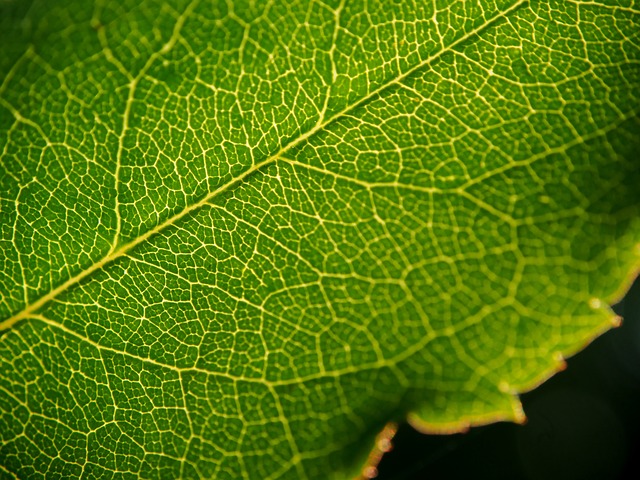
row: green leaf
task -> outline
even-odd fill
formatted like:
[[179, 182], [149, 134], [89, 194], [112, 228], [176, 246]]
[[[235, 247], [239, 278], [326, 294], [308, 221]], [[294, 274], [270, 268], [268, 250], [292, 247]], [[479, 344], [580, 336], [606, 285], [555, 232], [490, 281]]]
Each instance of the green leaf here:
[[616, 321], [608, 306], [625, 289], [640, 264], [640, 27], [640, 6], [634, 1], [309, 1], [155, 1], [5, 0], [0, 7], [0, 453], [3, 478], [344, 478], [359, 473], [377, 434], [388, 421], [404, 418], [423, 430], [454, 431], [469, 425], [523, 417], [517, 396], [559, 369], [564, 360]]

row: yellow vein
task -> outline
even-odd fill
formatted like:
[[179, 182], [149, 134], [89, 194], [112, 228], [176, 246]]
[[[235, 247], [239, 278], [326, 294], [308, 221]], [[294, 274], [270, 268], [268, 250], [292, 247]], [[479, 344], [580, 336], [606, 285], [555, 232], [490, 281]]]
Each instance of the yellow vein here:
[[147, 232], [128, 243], [123, 245], [75, 276], [69, 279], [54, 289], [46, 295], [29, 305], [24, 310], [0, 323], [0, 331], [9, 328], [17, 322], [30, 316], [45, 304], [53, 299], [65, 290], [78, 283], [91, 274], [124, 255], [133, 248], [142, 243], [157, 233], [172, 225], [182, 218], [206, 204], [210, 200], [243, 180], [247, 177], [267, 164], [272, 163], [272, 159], [270, 158], [257, 164], [240, 175], [231, 181], [221, 186], [196, 203], [192, 204]]
[[[197, 6], [198, 2], [197, 0], [190, 3], [186, 10], [179, 17], [175, 24], [170, 38], [159, 51], [152, 53], [145, 64], [136, 77], [130, 80], [128, 87], [129, 88], [124, 110], [121, 131], [119, 135], [117, 152], [116, 153], [116, 165], [114, 174], [115, 190], [119, 189], [120, 173], [124, 148], [124, 144], [125, 136], [128, 132], [132, 106], [135, 98], [136, 90], [140, 80], [144, 77], [151, 66], [157, 59], [161, 55], [165, 54], [173, 48], [178, 40], [181, 31], [187, 18]], [[117, 248], [121, 232], [122, 224], [120, 209], [119, 195], [116, 195], [114, 211], [116, 216], [116, 226], [112, 243], [112, 247], [107, 256], [108, 257]], [[104, 29], [100, 29], [103, 35]]]
[[280, 151], [253, 166], [235, 178], [211, 192], [200, 200], [184, 209], [134, 240], [113, 250], [100, 260], [75, 276], [69, 279], [36, 301], [29, 305], [25, 309], [0, 323], [0, 331], [10, 328], [19, 321], [27, 318], [47, 303], [72, 286], [78, 283], [96, 271], [120, 257], [133, 248], [206, 204], [218, 195], [239, 183], [253, 173], [270, 164], [274, 163], [287, 152], [311, 137], [359, 106], [364, 104], [384, 91], [400, 83], [413, 74], [436, 60], [449, 51], [478, 34], [491, 25], [510, 14], [529, 0], [518, 0], [512, 5], [451, 43], [446, 47], [434, 53], [423, 61], [375, 89], [365, 96], [312, 128], [290, 143], [282, 147]]

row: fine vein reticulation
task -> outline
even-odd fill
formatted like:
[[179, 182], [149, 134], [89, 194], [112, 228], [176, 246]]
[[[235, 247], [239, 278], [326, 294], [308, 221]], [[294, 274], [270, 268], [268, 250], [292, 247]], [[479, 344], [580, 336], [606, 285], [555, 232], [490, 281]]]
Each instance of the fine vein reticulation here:
[[495, 420], [524, 418], [516, 396], [558, 369], [563, 360], [616, 321], [608, 307], [636, 271], [640, 257], [640, 167], [633, 156], [639, 145], [640, 105], [632, 93], [640, 87], [640, 10], [635, 3], [499, 1], [493, 2], [173, 2], [144, 2], [10, 2], [2, 6], [0, 69], [0, 356], [1, 368], [0, 465], [8, 478], [343, 478], [358, 474], [376, 434], [389, 419], [406, 417], [420, 429], [446, 431]]

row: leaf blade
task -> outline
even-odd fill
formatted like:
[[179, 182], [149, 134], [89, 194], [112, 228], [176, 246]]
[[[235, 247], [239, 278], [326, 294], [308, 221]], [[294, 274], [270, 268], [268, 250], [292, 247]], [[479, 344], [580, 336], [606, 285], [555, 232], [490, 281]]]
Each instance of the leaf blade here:
[[[602, 270], [620, 278], [637, 268], [638, 195], [633, 191], [639, 168], [631, 161], [638, 112], [627, 91], [639, 80], [630, 58], [637, 58], [636, 11], [591, 5], [512, 2], [489, 6], [499, 19], [486, 26], [481, 3], [453, 4], [463, 28], [440, 35], [441, 21], [422, 11], [429, 32], [452, 43], [424, 60], [410, 52], [415, 68], [394, 57], [388, 65], [373, 58], [347, 90], [333, 75], [337, 70], [330, 43], [322, 72], [335, 83], [337, 101], [297, 87], [297, 80], [270, 91], [245, 76], [236, 101], [231, 103], [222, 70], [192, 70], [202, 11], [194, 2], [190, 20], [167, 5], [155, 16], [148, 7], [117, 14], [162, 29], [148, 30], [110, 51], [107, 29], [120, 23], [96, 23], [97, 13], [80, 25], [98, 29], [95, 47], [121, 82], [112, 92], [122, 112], [103, 133], [111, 148], [87, 173], [81, 149], [59, 173], [32, 169], [52, 183], [96, 178], [108, 192], [98, 204], [108, 226], [99, 232], [100, 246], [75, 265], [103, 258], [75, 277], [64, 260], [67, 280], [13, 320], [30, 317], [3, 334], [4, 390], [13, 393], [5, 414], [27, 407], [33, 418], [10, 421], [12, 431], [28, 428], [26, 436], [10, 437], [2, 455], [26, 477], [61, 468], [68, 476], [79, 476], [78, 463], [97, 477], [113, 471], [150, 477], [325, 477], [329, 458], [337, 464], [336, 475], [349, 467], [349, 448], [364, 442], [392, 416], [413, 412], [414, 423], [448, 429], [488, 419], [521, 417], [514, 395], [557, 367], [557, 353], [575, 350], [610, 322], [610, 287], [596, 277]], [[215, 13], [216, 27], [238, 51], [208, 58], [238, 58], [237, 67], [251, 66], [257, 79], [281, 75], [305, 80], [321, 78], [301, 64], [260, 66], [270, 56], [253, 37], [277, 30], [260, 22], [261, 12], [247, 10]], [[22, 279], [5, 290], [27, 298], [66, 277], [23, 255]], [[27, 145], [39, 125], [15, 110], [6, 148]], [[377, 52], [401, 51], [400, 21], [384, 23], [384, 15], [401, 15], [379, 4], [377, 33], [392, 32], [397, 46], [376, 45]], [[66, 70], [57, 75], [32, 49], [28, 58], [49, 82], [60, 82], [64, 105]], [[53, 205], [36, 234], [75, 204], [91, 204], [78, 188], [70, 203]], [[301, 2], [305, 19], [341, 21], [342, 7], [317, 11], [312, 3]], [[613, 13], [623, 27], [611, 32], [590, 21], [592, 11]], [[41, 447], [41, 467], [28, 467], [16, 452]], [[127, 76], [114, 59], [150, 45], [151, 56], [133, 54]], [[2, 225], [15, 237], [21, 208], [16, 200], [14, 218], [4, 213]], [[195, 109], [212, 94], [218, 103], [204, 110], [220, 116], [213, 123]], [[42, 150], [68, 147], [53, 127]], [[80, 447], [61, 446], [62, 460], [55, 460], [59, 439], [67, 435]], [[291, 46], [303, 61], [307, 53], [293, 30]], [[30, 270], [47, 272], [49, 283], [26, 279]], [[312, 45], [324, 38], [312, 29], [300, 35]], [[225, 126], [229, 130], [207, 146], [207, 134]], [[611, 55], [623, 59], [624, 72], [606, 63]], [[101, 161], [116, 174], [96, 176]], [[28, 180], [12, 177], [9, 191]], [[269, 13], [274, 18], [292, 20], [287, 12]], [[594, 87], [606, 84], [605, 102]], [[315, 22], [291, 22], [302, 30]], [[261, 41], [277, 53], [278, 42]], [[63, 433], [45, 437], [57, 424]], [[13, 239], [2, 253], [17, 250]], [[336, 33], [330, 22], [319, 31]], [[53, 229], [44, 243], [57, 241]], [[62, 258], [75, 258], [78, 246]], [[298, 60], [286, 53], [275, 59]], [[247, 139], [257, 140], [242, 152]], [[267, 108], [255, 101], [267, 97]], [[87, 67], [75, 58], [68, 63]]]

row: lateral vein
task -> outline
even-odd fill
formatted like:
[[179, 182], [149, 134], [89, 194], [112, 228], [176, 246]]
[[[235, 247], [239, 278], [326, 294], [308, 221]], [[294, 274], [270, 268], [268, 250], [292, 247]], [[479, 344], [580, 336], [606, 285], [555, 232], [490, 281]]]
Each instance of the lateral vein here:
[[190, 205], [130, 242], [110, 251], [106, 256], [52, 290], [48, 293], [26, 307], [18, 313], [0, 322], [0, 331], [8, 329], [21, 320], [25, 319], [63, 292], [74, 286], [93, 273], [119, 258], [138, 245], [208, 203], [215, 197], [239, 183], [255, 172], [277, 161], [287, 152], [311, 137], [348, 113], [357, 108], [386, 90], [398, 84], [416, 72], [427, 66], [462, 43], [477, 35], [500, 19], [504, 18], [529, 0], [517, 0], [514, 4], [454, 41], [447, 46], [437, 51], [419, 63], [375, 89], [352, 104], [343, 109], [281, 148], [278, 152], [253, 166], [208, 194], [194, 204]]

